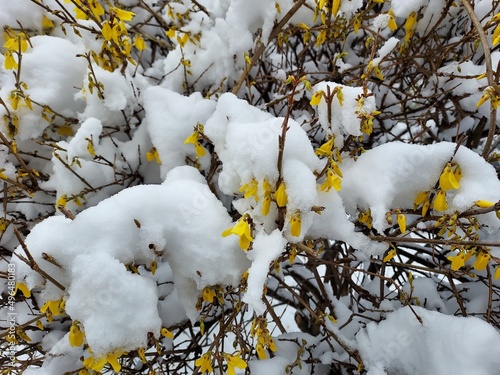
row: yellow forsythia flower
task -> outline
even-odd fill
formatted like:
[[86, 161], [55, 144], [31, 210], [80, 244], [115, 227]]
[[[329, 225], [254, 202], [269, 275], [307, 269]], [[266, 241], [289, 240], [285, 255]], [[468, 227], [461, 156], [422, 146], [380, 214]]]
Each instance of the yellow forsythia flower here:
[[267, 216], [269, 213], [272, 200], [270, 194], [266, 194], [263, 201], [262, 208], [262, 215]]
[[70, 328], [69, 335], [69, 339], [70, 345], [74, 347], [78, 347], [82, 345], [84, 341], [84, 335], [81, 331], [78, 325], [78, 323], [74, 322], [73, 322]]
[[13, 54], [11, 51], [6, 51], [4, 55], [4, 68], [7, 70], [17, 69], [18, 65], [17, 61], [14, 59]]
[[341, 183], [342, 181], [338, 174], [331, 168], [328, 168], [325, 181], [319, 188], [323, 191], [329, 192], [332, 187], [337, 191], [341, 190]]
[[107, 362], [112, 366], [114, 372], [119, 373], [121, 369], [121, 365], [118, 360], [118, 356], [114, 353], [109, 353], [106, 358]]
[[205, 373], [207, 372], [212, 373], [213, 371], [212, 362], [212, 358], [211, 360], [212, 353], [210, 352], [206, 352], [208, 353], [203, 354], [200, 358], [195, 361], [195, 365], [200, 368], [201, 373]]
[[46, 29], [50, 28], [54, 28], [55, 26], [53, 21], [46, 16], [44, 15], [42, 19], [42, 28]]
[[402, 234], [404, 234], [406, 231], [406, 217], [405, 215], [400, 213], [400, 214], [397, 215], [397, 220], [399, 228]]
[[145, 350], [144, 348], [140, 348], [137, 350], [140, 360], [141, 358], [142, 363], [147, 363], [146, 357], [145, 354]]
[[396, 254], [396, 249], [394, 248], [390, 250], [387, 255], [383, 258], [383, 262], [387, 262], [391, 260]]
[[332, 155], [332, 152], [334, 144], [334, 138], [332, 137], [326, 142], [322, 145], [315, 151], [316, 155], [321, 156], [327, 157]]
[[456, 178], [454, 172], [453, 174], [452, 168], [450, 163], [447, 163], [441, 175], [440, 174], [439, 184], [441, 189], [447, 191], [445, 190], [459, 189], [460, 185]]
[[332, 5], [332, 15], [335, 16], [336, 16], [340, 8], [341, 2], [341, 0], [333, 0]]
[[456, 255], [448, 258], [450, 261], [451, 259], [451, 269], [454, 271], [456, 271], [465, 265], [465, 253], [461, 251]]
[[474, 263], [474, 267], [477, 271], [481, 271], [485, 269], [491, 257], [492, 256], [488, 253], [490, 252], [480, 251], [476, 256], [476, 260]]
[[31, 297], [31, 293], [26, 284], [21, 282], [22, 283], [16, 283], [16, 294], [18, 289], [19, 290], [20, 290], [23, 294], [25, 298], [29, 298]]
[[160, 330], [162, 336], [173, 339], [174, 337], [173, 333], [171, 332], [166, 328], [162, 328], [161, 331]]
[[321, 90], [314, 93], [310, 102], [311, 107], [312, 106], [316, 106], [319, 105], [320, 102], [323, 95], [323, 91]]
[[433, 208], [437, 210], [438, 211], [443, 211], [449, 208], [446, 200], [446, 194], [443, 190], [439, 190], [433, 202]]
[[152, 147], [150, 151], [146, 153], [146, 158], [148, 162], [150, 162], [154, 160], [160, 165], [162, 164], [161, 161], [159, 154], [156, 148], [154, 147]]
[[424, 191], [417, 194], [417, 195], [414, 201], [414, 205], [417, 207], [424, 203], [427, 199], [429, 195], [429, 191]]
[[291, 218], [290, 223], [290, 232], [292, 236], [296, 237], [300, 236], [301, 232], [301, 219], [300, 212], [298, 212]]
[[203, 290], [202, 295], [203, 301], [209, 303], [213, 303], [216, 293], [213, 288], [209, 287], [205, 287]]
[[87, 150], [92, 157], [95, 157], [96, 155], [92, 139], [88, 139], [87, 142]]
[[494, 278], [496, 281], [499, 277], [500, 279], [500, 266], [498, 267], [497, 267], [495, 272], [494, 274]]
[[130, 11], [126, 11], [116, 7], [110, 7], [109, 10], [118, 18], [123, 21], [130, 21], [135, 15], [136, 14]]
[[486, 208], [494, 206], [495, 204], [494, 202], [483, 200], [479, 200], [475, 202], [475, 206], [476, 205], [481, 208]]
[[225, 353], [224, 354], [224, 358], [226, 359], [227, 365], [227, 374], [230, 375], [235, 375], [235, 368], [244, 369], [247, 367], [247, 363], [240, 357], [239, 353], [236, 355], [232, 355]]
[[144, 50], [147, 48], [146, 44], [144, 40], [141, 36], [137, 35], [134, 40], [134, 46], [139, 50]]
[[267, 359], [268, 356], [266, 351], [264, 347], [261, 343], [257, 343], [256, 348], [257, 354], [259, 359], [262, 360]]
[[286, 186], [284, 182], [282, 181], [279, 186], [275, 193], [275, 197], [278, 207], [285, 207], [288, 201], [288, 199], [286, 191]]
[[239, 191], [244, 193], [244, 198], [247, 199], [253, 196], [257, 202], [258, 200], [258, 183], [254, 178], [250, 183], [246, 184], [243, 185], [239, 190]]
[[237, 223], [232, 227], [225, 230], [222, 234], [223, 237], [230, 236], [228, 235], [234, 234], [239, 236], [239, 245], [242, 250], [248, 250], [253, 239], [251, 235], [251, 230], [249, 220], [247, 216], [245, 215], [237, 221]]

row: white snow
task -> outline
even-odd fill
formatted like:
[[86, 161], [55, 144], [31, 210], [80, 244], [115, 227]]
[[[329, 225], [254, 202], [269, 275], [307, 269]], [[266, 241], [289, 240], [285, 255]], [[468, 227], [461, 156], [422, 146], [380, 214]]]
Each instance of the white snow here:
[[[367, 369], [369, 375], [378, 375], [398, 373], [419, 375], [428, 374], [451, 374], [464, 375], [468, 374], [489, 375], [495, 373], [500, 365], [500, 349], [498, 345], [500, 341], [500, 334], [491, 326], [478, 318], [470, 317], [455, 317], [428, 310], [415, 306], [412, 311], [409, 307], [402, 308], [388, 315], [385, 320], [379, 323], [369, 323], [366, 328], [360, 331], [356, 337], [363, 363]], [[422, 324], [418, 321], [416, 315], [421, 318]]]

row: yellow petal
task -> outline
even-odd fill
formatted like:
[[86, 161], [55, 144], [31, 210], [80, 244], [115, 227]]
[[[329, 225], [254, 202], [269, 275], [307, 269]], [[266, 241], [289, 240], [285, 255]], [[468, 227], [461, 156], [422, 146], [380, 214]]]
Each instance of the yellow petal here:
[[333, 170], [338, 177], [343, 177], [342, 171], [341, 170], [337, 162], [333, 160], [330, 160], [330, 164]]
[[168, 338], [173, 339], [174, 337], [173, 333], [171, 332], [166, 328], [162, 328], [161, 331], [161, 335]]
[[118, 18], [123, 21], [130, 21], [135, 15], [136, 14], [130, 11], [126, 11], [116, 7], [109, 7], [110, 11]]
[[244, 192], [244, 198], [247, 199], [253, 196], [257, 201], [258, 199], [258, 194], [257, 196], [258, 190], [258, 182], [254, 179], [248, 184], [246, 184], [242, 186], [239, 190], [240, 192]]
[[318, 156], [324, 156], [326, 157], [332, 155], [332, 151], [334, 144], [334, 140], [335, 139], [331, 138], [330, 139], [318, 148], [315, 152]]
[[249, 249], [251, 241], [248, 237], [244, 236], [240, 236], [239, 241], [239, 245], [241, 249], [246, 251], [247, 250]]
[[145, 354], [145, 349], [143, 348], [139, 348], [138, 351], [139, 358], [141, 359], [142, 363], [147, 363], [147, 362]]
[[10, 51], [6, 51], [5, 54], [4, 67], [6, 70], [17, 69], [18, 65], [18, 64], [14, 58], [12, 52]]
[[277, 202], [278, 207], [285, 207], [288, 201], [286, 190], [286, 186], [284, 182], [282, 181], [279, 186], [275, 194], [276, 204]]
[[299, 212], [291, 218], [290, 225], [290, 231], [291, 235], [295, 237], [299, 237], [301, 233], [301, 221], [300, 212]]
[[205, 287], [203, 290], [202, 295], [203, 301], [209, 303], [213, 303], [214, 299], [214, 298], [216, 295], [215, 291], [210, 287]]
[[404, 234], [406, 231], [406, 216], [403, 214], [398, 214], [397, 216], [397, 220], [399, 228], [402, 234]]
[[96, 155], [94, 147], [92, 140], [88, 140], [87, 143], [87, 150], [92, 157], [95, 157]]
[[430, 206], [430, 201], [426, 200], [428, 201], [425, 201], [422, 207], [422, 214], [421, 212], [422, 217], [425, 217], [428, 210]]
[[262, 215], [266, 216], [269, 214], [271, 202], [271, 196], [268, 194], [265, 195], [262, 206]]
[[69, 339], [70, 345], [74, 347], [78, 347], [82, 345], [84, 341], [83, 333], [81, 332], [77, 323], [73, 322], [73, 323], [70, 328], [69, 335]]
[[31, 293], [26, 284], [21, 282], [22, 283], [16, 283], [16, 293], [18, 289], [19, 290], [23, 293], [23, 294], [25, 298], [29, 298], [31, 297]]
[[[484, 104], [486, 101], [490, 99], [490, 95], [491, 96], [489, 91], [485, 91], [484, 93], [476, 105], [477, 108]], [[497, 44], [500, 39], [500, 38], [496, 38], [499, 40], [495, 42], [494, 40], [493, 45]]]
[[310, 102], [310, 105], [313, 106], [318, 106], [321, 101], [321, 99], [323, 95], [323, 91], [320, 90], [313, 94], [312, 98]]
[[23, 340], [27, 342], [31, 342], [32, 341], [31, 339], [21, 327], [18, 327], [16, 330], [16, 334]]
[[105, 21], [104, 23], [103, 21], [101, 33], [105, 40], [110, 41], [112, 38], [112, 29], [110, 25], [109, 21]]
[[173, 39], [174, 38], [176, 33], [175, 29], [170, 29], [164, 33], [171, 39]]
[[144, 40], [141, 36], [137, 35], [134, 40], [134, 46], [139, 50], [144, 50], [147, 48], [146, 44]]
[[46, 16], [44, 15], [42, 19], [42, 28], [46, 29], [50, 28], [54, 28], [54, 22]]
[[199, 133], [198, 131], [194, 131], [191, 135], [184, 140], [184, 144], [190, 144], [188, 143], [194, 144], [198, 143]]
[[341, 2], [341, 0], [333, 0], [332, 7], [332, 15], [335, 16], [336, 16], [339, 10]]
[[415, 206], [417, 206], [417, 207], [424, 203], [427, 199], [429, 195], [429, 192], [427, 191], [422, 191], [424, 192], [420, 192], [416, 197], [414, 201]]
[[115, 372], [119, 373], [121, 369], [121, 364], [119, 363], [117, 355], [113, 353], [109, 353], [106, 358], [106, 360], [112, 367]]
[[102, 6], [99, 2], [99, 1], [94, 0], [90, 2], [90, 7], [93, 14], [98, 20], [102, 14], [103, 15], [105, 12], [104, 8]]
[[65, 207], [68, 201], [67, 195], [65, 194], [64, 194], [57, 200], [56, 207]]
[[465, 255], [463, 252], [459, 252], [456, 256], [448, 258], [451, 260], [451, 268], [453, 271], [457, 271], [459, 269], [464, 266], [465, 262]]
[[388, 26], [391, 31], [395, 31], [398, 27], [396, 21], [395, 22], [395, 17], [392, 11], [390, 10], [388, 13], [390, 16], [388, 23]]
[[491, 207], [495, 205], [495, 203], [490, 201], [483, 200], [479, 200], [474, 203], [479, 207], [484, 208], [486, 208]]
[[390, 250], [387, 255], [383, 258], [383, 262], [387, 262], [391, 260], [396, 254], [396, 249], [394, 248]]
[[256, 346], [256, 349], [258, 357], [261, 360], [267, 359], [267, 353], [262, 344], [258, 343]]
[[263, 182], [263, 188], [265, 192], [265, 193], [269, 193], [271, 192], [273, 188], [272, 186], [267, 179], [264, 179]]
[[247, 367], [247, 363], [242, 359], [238, 356], [234, 356], [226, 354], [225, 353], [226, 362], [227, 360], [228, 369], [227, 371], [228, 375], [235, 375], [235, 371], [234, 369], [235, 367], [241, 369], [243, 369]]
[[495, 273], [494, 274], [494, 279], [496, 280], [500, 278], [500, 267], [499, 265], [496, 269]]
[[476, 260], [474, 264], [474, 268], [478, 271], [481, 271], [485, 269], [491, 257], [489, 253], [489, 252], [480, 251], [479, 254], [476, 255]]
[[146, 158], [148, 162], [150, 162], [154, 160], [160, 165], [162, 164], [161, 161], [159, 154], [156, 148], [154, 147], [152, 147], [150, 151], [146, 153]]
[[414, 10], [408, 17], [405, 23], [405, 31], [408, 35], [412, 31], [414, 27], [416, 22], [417, 16], [416, 12]]
[[458, 189], [460, 186], [455, 177], [454, 173], [452, 172], [451, 165], [448, 163], [444, 169], [440, 177], [439, 184], [441, 189], [443, 190], [447, 190]]
[[446, 194], [443, 190], [439, 190], [433, 202], [433, 208], [438, 211], [443, 211], [449, 208], [446, 200]]
[[206, 155], [206, 150], [198, 141], [195, 145], [195, 150], [197, 157], [202, 157]]

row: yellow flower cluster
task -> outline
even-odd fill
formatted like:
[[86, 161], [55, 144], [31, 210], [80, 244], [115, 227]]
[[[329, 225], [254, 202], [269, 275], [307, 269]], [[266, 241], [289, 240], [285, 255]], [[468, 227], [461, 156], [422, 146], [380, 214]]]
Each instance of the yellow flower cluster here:
[[116, 352], [111, 352], [104, 356], [97, 358], [93, 356], [86, 358], [83, 362], [84, 367], [90, 370], [96, 371], [97, 372], [101, 372], [106, 364], [110, 364], [115, 372], [119, 373], [121, 369], [121, 365], [118, 359], [125, 353], [118, 351], [114, 351]]
[[[288, 201], [288, 197], [286, 188], [286, 184], [283, 180], [279, 182], [274, 192], [271, 184], [266, 178], [262, 182], [262, 191], [263, 199], [261, 213], [266, 217], [270, 211], [271, 204], [274, 200], [278, 208], [286, 208]], [[245, 214], [242, 218], [239, 219], [233, 227], [226, 230], [222, 233], [223, 237], [233, 234], [240, 236], [239, 245], [244, 250], [248, 250], [253, 239], [251, 235], [252, 230], [251, 225], [252, 219], [249, 214]], [[256, 203], [260, 200], [259, 191], [259, 183], [256, 179], [252, 179], [249, 183], [244, 184], [239, 190], [245, 199], [254, 199]], [[290, 232], [292, 236], [296, 237], [300, 236], [302, 220], [301, 219], [301, 212], [298, 210], [293, 213], [288, 214], [290, 225]]]
[[455, 190], [460, 188], [460, 181], [462, 177], [462, 171], [460, 166], [456, 163], [447, 163], [442, 172], [439, 179], [439, 187], [435, 193], [431, 195], [431, 191], [424, 191], [417, 194], [414, 201], [414, 209], [422, 208], [422, 216], [425, 216], [429, 208], [432, 208], [439, 212], [449, 209], [446, 197], [446, 191]]
[[26, 52], [29, 46], [28, 38], [26, 34], [23, 32], [16, 34], [13, 32], [8, 32], [11, 30], [7, 30], [4, 34], [6, 40], [4, 44], [5, 51], [4, 56], [4, 68], [7, 70], [17, 69], [19, 67], [19, 63], [22, 53]]
[[276, 352], [277, 348], [275, 343], [267, 327], [267, 319], [263, 317], [256, 317], [252, 323], [250, 332], [251, 336], [257, 339], [256, 350], [258, 358], [262, 360], [268, 357], [266, 349]]
[[251, 219], [248, 215], [244, 215], [238, 220], [234, 226], [225, 230], [222, 234], [223, 238], [232, 234], [239, 236], [239, 245], [241, 249], [247, 251], [250, 247], [250, 245], [253, 240], [251, 233], [252, 231], [251, 226], [251, 222], [250, 224]]
[[319, 156], [328, 157], [328, 162], [326, 172], [325, 180], [320, 187], [321, 190], [328, 192], [333, 188], [338, 192], [341, 188], [341, 184], [343, 175], [339, 166], [339, 162], [343, 161], [338, 150], [334, 148], [334, 137], [330, 138], [314, 152]]
[[361, 211], [358, 215], [358, 221], [363, 224], [369, 229], [371, 229], [373, 220], [371, 214], [371, 210], [369, 209], [366, 211]]
[[62, 315], [65, 311], [65, 302], [62, 298], [58, 300], [52, 300], [48, 301], [40, 308], [40, 312], [45, 314], [48, 321], [52, 323], [53, 317], [53, 316], [57, 316]]
[[188, 137], [184, 140], [184, 144], [193, 144], [195, 147], [196, 158], [202, 157], [206, 155], [206, 149], [202, 146], [200, 141], [201, 137], [200, 132], [201, 132], [200, 125], [197, 125], [194, 132]]
[[[447, 257], [451, 262], [451, 268], [454, 272], [465, 266], [465, 264], [474, 254], [476, 258], [473, 267], [476, 271], [481, 271], [485, 270], [491, 258], [490, 249], [486, 248], [486, 247], [478, 249], [474, 248], [467, 250], [460, 250], [456, 255]], [[500, 272], [495, 272], [495, 278], [500, 277]]]

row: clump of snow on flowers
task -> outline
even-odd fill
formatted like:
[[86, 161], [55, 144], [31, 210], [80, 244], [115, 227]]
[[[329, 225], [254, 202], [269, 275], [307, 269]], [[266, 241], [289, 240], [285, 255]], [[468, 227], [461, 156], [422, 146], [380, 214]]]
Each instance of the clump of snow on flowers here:
[[[500, 365], [500, 349], [498, 345], [500, 334], [484, 321], [473, 317], [458, 317], [446, 315], [416, 306], [412, 308], [405, 307], [388, 314], [385, 320], [379, 323], [370, 323], [356, 335], [356, 341], [368, 375], [382, 375], [395, 373], [414, 374], [465, 374], [469, 373], [480, 374], [494, 374]], [[443, 358], [449, 358], [444, 362]]]
[[[370, 209], [373, 220], [373, 226], [382, 233], [389, 225], [386, 220], [386, 213], [392, 208], [413, 209], [414, 201], [419, 192], [431, 190], [439, 179], [445, 165], [451, 160], [459, 164], [463, 174], [459, 189], [447, 192], [448, 209], [443, 212], [450, 213], [470, 209], [479, 200], [485, 200], [495, 202], [500, 199], [500, 182], [496, 176], [495, 169], [476, 153], [464, 147], [457, 148], [456, 143], [444, 142], [426, 146], [391, 142], [377, 147], [365, 152], [356, 160], [346, 160], [343, 164], [343, 188], [340, 192], [348, 213], [353, 214], [359, 209], [366, 210]], [[497, 230], [500, 224], [496, 218], [491, 221], [491, 231]]]
[[[52, 283], [46, 282], [23, 262], [18, 262], [18, 280], [24, 280], [30, 289], [43, 288], [39, 298], [40, 307], [49, 300], [66, 299], [67, 312], [72, 318], [81, 322], [90, 346], [97, 355], [116, 350], [132, 350], [145, 344], [149, 331], [158, 336], [162, 324], [157, 311], [158, 294], [156, 283], [151, 280], [127, 271], [125, 265], [133, 263], [150, 265], [156, 258], [153, 248], [161, 252], [172, 268], [174, 282], [181, 302], [189, 318], [195, 320], [198, 314], [195, 308], [197, 298], [204, 287], [210, 285], [237, 285], [243, 272], [249, 264], [233, 237], [223, 237], [219, 234], [232, 224], [226, 209], [212, 193], [197, 170], [191, 167], [183, 166], [171, 171], [162, 185], [145, 185], [127, 189], [76, 216], [73, 221], [58, 216], [47, 219], [34, 229], [26, 239], [26, 244], [36, 262], [55, 279], [63, 283], [64, 291]], [[44, 251], [49, 254], [59, 267], [43, 259]], [[117, 309], [127, 311], [119, 318], [115, 317]], [[22, 255], [23, 251], [20, 247], [16, 252]]]

